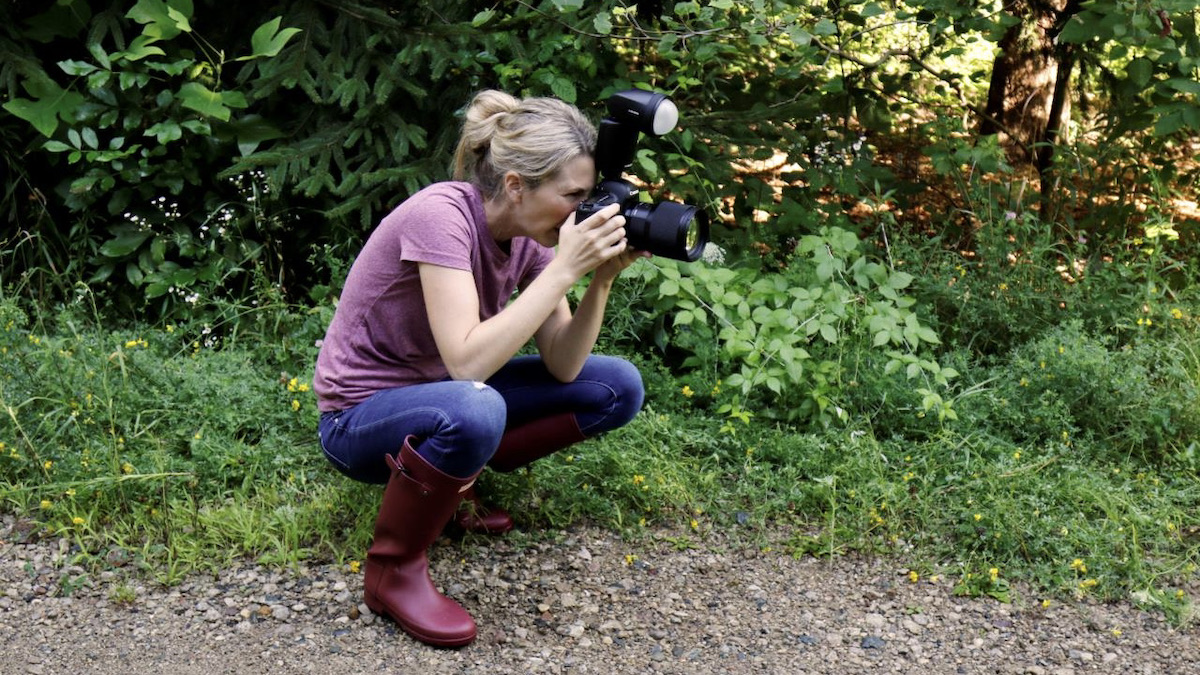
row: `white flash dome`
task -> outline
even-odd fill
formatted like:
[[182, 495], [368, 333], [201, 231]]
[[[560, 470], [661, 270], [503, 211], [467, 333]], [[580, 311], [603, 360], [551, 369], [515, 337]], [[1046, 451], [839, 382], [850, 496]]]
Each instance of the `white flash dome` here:
[[661, 136], [673, 130], [678, 123], [679, 115], [676, 105], [670, 99], [664, 99], [657, 107], [654, 113], [652, 128], [654, 135]]

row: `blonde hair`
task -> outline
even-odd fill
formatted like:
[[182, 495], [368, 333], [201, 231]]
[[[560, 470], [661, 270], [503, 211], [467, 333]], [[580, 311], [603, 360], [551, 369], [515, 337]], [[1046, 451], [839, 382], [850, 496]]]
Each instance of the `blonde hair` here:
[[518, 99], [506, 93], [494, 90], [486, 90], [476, 94], [468, 106], [454, 161], [454, 178], [475, 184], [487, 200], [498, 196], [503, 189], [503, 178], [510, 170], [520, 176], [527, 188], [532, 189], [553, 176], [565, 165], [579, 156], [593, 154], [597, 135], [596, 128], [577, 108], [558, 99], [545, 97]]

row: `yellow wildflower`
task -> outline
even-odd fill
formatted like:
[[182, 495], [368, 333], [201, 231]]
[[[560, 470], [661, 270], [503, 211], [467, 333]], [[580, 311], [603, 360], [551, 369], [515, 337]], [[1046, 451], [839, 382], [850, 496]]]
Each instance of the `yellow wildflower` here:
[[694, 391], [688, 385], [684, 385], [681, 392], [683, 396], [689, 398], [694, 395]]
[[353, 560], [348, 563], [349, 570], [352, 574], [356, 574], [360, 573], [361, 565], [360, 561]]

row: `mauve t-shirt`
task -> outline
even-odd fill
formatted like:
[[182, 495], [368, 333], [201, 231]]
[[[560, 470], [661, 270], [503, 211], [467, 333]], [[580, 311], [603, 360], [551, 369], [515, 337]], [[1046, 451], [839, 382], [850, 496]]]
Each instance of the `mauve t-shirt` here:
[[553, 250], [525, 237], [514, 238], [506, 254], [488, 232], [481, 194], [469, 183], [447, 182], [431, 185], [409, 198], [381, 221], [352, 265], [333, 318], [319, 351], [314, 378], [314, 388], [321, 412], [349, 409], [380, 390], [445, 379], [449, 375], [438, 351], [429, 324], [417, 263], [421, 262], [470, 271], [475, 279], [481, 322], [500, 312], [518, 287], [523, 287], [543, 270], [553, 258]]

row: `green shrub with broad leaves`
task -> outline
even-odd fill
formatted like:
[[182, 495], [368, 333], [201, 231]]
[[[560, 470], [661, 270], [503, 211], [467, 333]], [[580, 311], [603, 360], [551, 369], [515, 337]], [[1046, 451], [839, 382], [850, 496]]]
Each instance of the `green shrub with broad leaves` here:
[[794, 251], [777, 272], [764, 273], [758, 269], [699, 263], [692, 265], [656, 260], [633, 269], [646, 328], [661, 347], [681, 352], [682, 379], [695, 378], [703, 399], [713, 399], [717, 413], [744, 418], [752, 410], [790, 421], [809, 421], [824, 424], [847, 421], [847, 387], [853, 387], [860, 369], [876, 369], [886, 377], [900, 378], [919, 395], [922, 410], [943, 421], [956, 415], [943, 393], [956, 372], [939, 364], [931, 349], [940, 341], [935, 331], [920, 318], [907, 291], [914, 277], [876, 258], [853, 232], [832, 226], [799, 239]]

